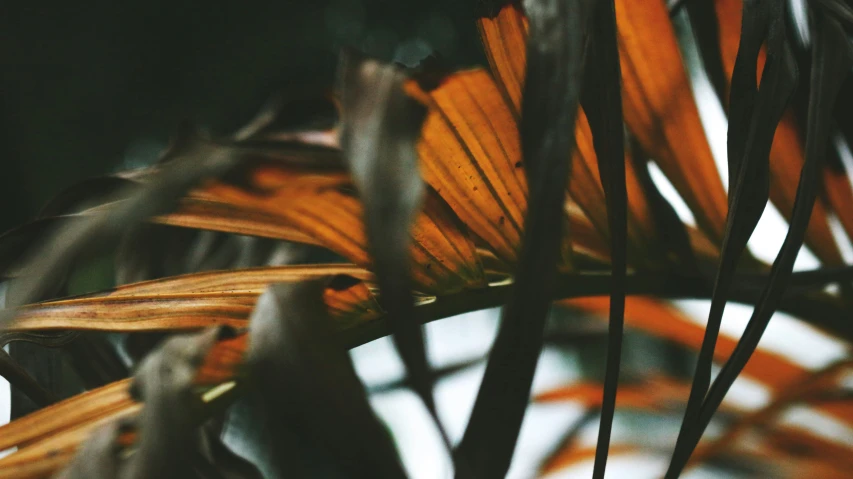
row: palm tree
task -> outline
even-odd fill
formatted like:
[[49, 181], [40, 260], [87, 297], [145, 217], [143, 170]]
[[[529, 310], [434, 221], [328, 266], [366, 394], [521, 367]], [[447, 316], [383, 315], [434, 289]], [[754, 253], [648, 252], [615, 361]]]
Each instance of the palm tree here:
[[[445, 73], [430, 61], [411, 71], [348, 52], [342, 53], [337, 90], [330, 96], [279, 98], [234, 136], [211, 139], [189, 129], [180, 133], [155, 166], [88, 181], [61, 192], [37, 219], [0, 237], [0, 264], [9, 279], [0, 338], [56, 345], [77, 341], [90, 353], [77, 363], [92, 389], [57, 403], [9, 358], [0, 358], [1, 374], [45, 408], [0, 428], [0, 450], [19, 448], [0, 460], [1, 477], [258, 477], [258, 470], [224, 446], [220, 438], [226, 408], [241, 395], [260, 396], [273, 429], [268, 440], [281, 469], [303, 476], [318, 472], [294, 469], [293, 433], [332, 457], [331, 468], [346, 477], [405, 477], [394, 442], [372, 410], [346, 350], [390, 334], [407, 370], [406, 382], [436, 421], [459, 477], [503, 477], [509, 468], [543, 343], [562, 341], [545, 323], [552, 308], [572, 312], [570, 323], [584, 316], [608, 321], [604, 382], [573, 383], [533, 396], [534, 403], [580, 401], [600, 423], [596, 448], [583, 447], [574, 429], [541, 469], [545, 475], [594, 456], [594, 477], [603, 477], [609, 454], [660, 452], [644, 442], [610, 444], [615, 409], [683, 418], [666, 477], [707, 461], [784, 477], [842, 477], [849, 468], [849, 445], [781, 424], [778, 416], [799, 403], [849, 424], [853, 416], [843, 383], [849, 360], [814, 371], [757, 346], [774, 312], [783, 311], [846, 342], [853, 338], [848, 319], [851, 275], [829, 223], [837, 217], [847, 238], [853, 237], [853, 190], [835, 155], [829, 140], [850, 141], [845, 122], [846, 81], [853, 59], [846, 34], [853, 12], [843, 1], [810, 2], [810, 45], [792, 41], [786, 2], [765, 0], [673, 1], [672, 11], [686, 9], [707, 74], [728, 115], [728, 195], [709, 146], [666, 4], [662, 2], [532, 0], [526, 3], [485, 2], [477, 22], [490, 68]], [[421, 324], [502, 304], [501, 323], [467, 429], [457, 445], [441, 427], [432, 390], [438, 375], [427, 363]], [[690, 382], [655, 372], [618, 382], [625, 325], [699, 352]], [[74, 264], [117, 242], [117, 288], [62, 298]], [[753, 257], [745, 247], [769, 199], [791, 224], [772, 267]], [[741, 373], [771, 390], [773, 399], [761, 410], [747, 412], [722, 401]], [[740, 338], [719, 330], [727, 300], [755, 306], [748, 326]], [[683, 223], [650, 175], [651, 163], [664, 173], [695, 217], [695, 226]], [[711, 310], [704, 330], [667, 302], [675, 298], [710, 298]], [[129, 333], [122, 344], [138, 367], [132, 379], [117, 366], [113, 345], [96, 333]], [[803, 243], [821, 260], [821, 269], [793, 273], [794, 260]], [[711, 423], [724, 428], [714, 439], [702, 436]], [[841, 285], [836, 295], [823, 290], [831, 282]], [[722, 365], [712, 382], [712, 364]]]

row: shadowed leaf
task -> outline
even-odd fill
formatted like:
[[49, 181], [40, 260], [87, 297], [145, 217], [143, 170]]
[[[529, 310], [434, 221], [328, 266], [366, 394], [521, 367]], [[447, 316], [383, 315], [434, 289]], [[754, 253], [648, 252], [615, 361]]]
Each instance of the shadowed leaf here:
[[[696, 272], [700, 270], [698, 261], [699, 251], [695, 252], [690, 239], [699, 240], [703, 237], [697, 231], [693, 231], [681, 221], [671, 204], [661, 193], [653, 181], [648, 169], [649, 159], [637, 142], [631, 139], [631, 156], [639, 183], [649, 203], [655, 232], [654, 236], [662, 252], [662, 256], [676, 268], [689, 272]], [[717, 257], [716, 245], [709, 245], [709, 250], [703, 251], [706, 260], [709, 256]]]
[[[41, 298], [64, 273], [69, 264], [82, 254], [105, 242], [113, 240], [129, 226], [172, 207], [179, 197], [203, 178], [220, 175], [237, 165], [241, 157], [235, 151], [200, 142], [196, 142], [184, 150], [175, 152], [176, 159], [163, 166], [162, 170], [155, 174], [155, 180], [144, 187], [131, 187], [130, 191], [124, 189], [119, 197], [127, 198], [120, 206], [106, 213], [83, 217], [56, 230], [39, 248], [39, 254], [34, 254], [26, 265], [25, 276], [17, 278], [13, 298], [7, 293], [7, 307], [25, 304]], [[0, 313], [0, 326], [5, 327], [12, 318], [14, 310], [6, 309]]]
[[699, 413], [697, 431], [689, 439], [688, 450], [684, 456], [679, 455], [676, 467], [683, 466], [722, 399], [752, 354], [780, 302], [791, 277], [794, 261], [802, 245], [819, 186], [819, 179], [830, 133], [832, 105], [845, 76], [853, 65], [853, 52], [846, 35], [837, 22], [818, 9], [815, 14], [817, 28], [813, 48], [814, 64], [812, 72], [806, 151], [806, 160], [801, 171], [800, 180], [790, 227], [773, 267], [769, 281], [740, 341], [732, 356], [717, 376]]
[[120, 456], [121, 448], [118, 442], [121, 427], [116, 423], [111, 423], [92, 433], [86, 442], [68, 467], [64, 469], [57, 475], [55, 479], [114, 479], [120, 477]]
[[186, 459], [192, 455], [199, 414], [192, 410], [202, 406], [192, 394], [198, 369], [221, 334], [220, 330], [212, 328], [203, 333], [192, 336], [178, 336], [168, 339], [158, 350], [146, 357], [140, 366], [131, 385], [131, 394], [145, 402], [136, 423], [139, 431], [136, 451], [128, 460], [121, 478], [140, 479], [155, 477], [166, 478], [184, 478], [191, 474], [192, 462]]
[[518, 269], [508, 303], [502, 313], [500, 326], [466, 431], [456, 453], [457, 477], [502, 477], [508, 469], [529, 397], [530, 388], [542, 344], [542, 335], [554, 288], [562, 238], [562, 216], [574, 142], [566, 132], [574, 132], [582, 74], [583, 37], [589, 12], [587, 5], [558, 1], [532, 2], [526, 5], [531, 31], [528, 39], [526, 74], [520, 131], [523, 158], [530, 189], [529, 209], [524, 221], [524, 236]]
[[[697, 361], [697, 367], [685, 417], [667, 477], [676, 477], [693, 448], [685, 445], [696, 432], [699, 410], [710, 385], [712, 358], [726, 302], [738, 261], [765, 208], [769, 195], [769, 155], [775, 131], [796, 86], [797, 72], [784, 32], [783, 6], [781, 2], [756, 2], [745, 5], [743, 16], [743, 31], [733, 74], [729, 113], [728, 150], [730, 184], [733, 189], [728, 201], [730, 206], [704, 342]], [[769, 46], [760, 85], [756, 77], [758, 54], [764, 41]]]
[[[362, 386], [356, 375], [346, 350], [330, 343], [327, 337], [330, 324], [322, 300], [322, 286], [316, 282], [275, 285], [262, 295], [251, 320], [249, 363], [259, 388], [270, 405], [271, 420], [282, 430], [292, 428], [328, 451], [341, 469], [352, 477], [406, 477], [393, 444], [371, 409]], [[282, 470], [287, 470], [287, 464], [282, 464]]]
[[223, 421], [219, 419], [212, 419], [203, 425], [198, 434], [198, 456], [193, 463], [198, 477], [205, 478], [244, 479], [265, 479], [260, 471], [250, 462], [232, 451], [222, 440]]
[[[770, 199], [786, 219], [790, 220], [798, 181], [798, 172], [802, 166], [804, 155], [800, 132], [793, 110], [789, 108], [782, 117], [774, 137], [770, 153], [770, 182], [769, 191]], [[841, 182], [828, 168], [824, 174], [828, 206], [821, 197], [816, 200], [815, 209], [807, 231], [806, 242], [820, 260], [829, 265], [842, 264], [842, 259], [827, 222], [827, 207], [831, 206], [837, 213], [848, 234], [853, 233], [853, 214], [849, 213], [846, 205], [853, 203], [853, 190], [846, 175]], [[713, 3], [718, 21], [720, 47], [719, 51], [725, 71], [727, 82], [720, 98], [723, 105], [728, 108], [730, 83], [736, 59], [741, 31], [742, 0], [718, 0]], [[766, 53], [763, 48], [758, 52], [757, 63], [759, 76], [764, 66]], [[704, 2], [693, 2], [699, 4]]]
[[415, 146], [425, 114], [424, 107], [405, 93], [403, 86], [406, 76], [401, 69], [348, 52], [341, 59], [339, 77], [342, 108], [341, 143], [355, 184], [364, 207], [362, 219], [380, 294], [380, 303], [386, 312], [392, 331], [392, 340], [404, 364], [413, 389], [420, 397], [439, 426], [432, 391], [432, 377], [426, 355], [425, 341], [412, 296], [413, 283], [410, 271], [412, 226], [422, 205], [425, 188], [420, 176]]
[[5, 350], [0, 349], [0, 377], [3, 377], [11, 386], [24, 394], [38, 406], [43, 407], [47, 406], [53, 403], [57, 400], [54, 394], [44, 388], [23, 368], [14, 361]]
[[627, 204], [626, 167], [623, 129], [619, 55], [617, 41], [614, 4], [611, 0], [603, 0], [594, 5], [591, 16], [589, 37], [587, 43], [585, 74], [581, 99], [585, 109], [592, 133], [598, 164], [598, 169], [606, 200], [610, 239], [613, 286], [611, 290], [609, 329], [601, 416], [593, 478], [603, 478], [607, 461], [614, 411], [616, 403], [624, 324], [625, 282], [627, 263]]

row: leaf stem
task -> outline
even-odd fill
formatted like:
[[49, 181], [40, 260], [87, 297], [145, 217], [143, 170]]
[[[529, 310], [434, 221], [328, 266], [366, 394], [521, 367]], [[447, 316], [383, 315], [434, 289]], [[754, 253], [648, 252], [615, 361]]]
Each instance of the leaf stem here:
[[[801, 318], [809, 318], [809, 323], [853, 343], [853, 324], [848, 319], [842, 304], [827, 296], [820, 296], [812, 294], [827, 284], [853, 280], [853, 267], [823, 269], [794, 273], [787, 296], [782, 302], [779, 310]], [[668, 273], [636, 273], [627, 275], [625, 283], [627, 295], [645, 295], [671, 299], [710, 299], [712, 292], [712, 283], [703, 277]], [[478, 310], [502, 306], [506, 300], [511, 283], [482, 289], [466, 290], [437, 298], [434, 302], [420, 306], [421, 315], [425, 323]], [[609, 296], [613, 278], [608, 274], [561, 274], [558, 278], [554, 300], [594, 296]], [[389, 325], [384, 317], [366, 322], [338, 334], [342, 344], [349, 348], [355, 347], [390, 334]], [[734, 277], [730, 300], [745, 304], [757, 304], [768, 274], [740, 274]]]

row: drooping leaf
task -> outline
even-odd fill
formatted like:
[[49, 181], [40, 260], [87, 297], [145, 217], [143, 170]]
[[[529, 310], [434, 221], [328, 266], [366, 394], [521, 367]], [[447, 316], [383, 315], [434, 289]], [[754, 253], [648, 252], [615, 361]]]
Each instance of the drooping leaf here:
[[[769, 155], [775, 131], [796, 86], [797, 73], [791, 52], [785, 40], [782, 2], [747, 3], [743, 13], [743, 32], [733, 75], [729, 112], [728, 156], [731, 191], [726, 228], [704, 341], [699, 356], [688, 406], [667, 477], [676, 477], [693, 448], [685, 445], [695, 433], [699, 410], [710, 385], [712, 360], [725, 306], [738, 261], [765, 208], [769, 195]], [[759, 50], [765, 41], [768, 45], [767, 56], [760, 84], [757, 84], [756, 73]]]
[[585, 109], [592, 133], [598, 164], [598, 168], [606, 199], [611, 251], [611, 274], [613, 282], [610, 298], [610, 315], [606, 365], [597, 449], [593, 474], [593, 478], [603, 478], [607, 460], [613, 419], [616, 403], [624, 324], [625, 282], [627, 263], [627, 202], [626, 168], [623, 127], [619, 55], [617, 41], [614, 4], [611, 0], [595, 4], [591, 15], [589, 36], [587, 43], [585, 74], [581, 99]]
[[456, 453], [457, 477], [502, 477], [508, 469], [528, 400], [534, 371], [541, 350], [543, 329], [555, 286], [562, 233], [562, 219], [574, 141], [566, 132], [575, 131], [583, 66], [583, 41], [589, 5], [558, 1], [533, 1], [526, 5], [530, 26], [520, 132], [523, 159], [530, 192], [529, 206], [524, 221], [524, 236], [518, 269], [508, 303], [502, 312], [501, 323], [466, 431]]
[[402, 89], [407, 76], [401, 69], [348, 52], [343, 55], [340, 67], [340, 92], [342, 107], [341, 144], [364, 209], [362, 218], [367, 239], [367, 244], [380, 293], [380, 303], [386, 311], [392, 330], [392, 340], [406, 368], [412, 388], [421, 399], [441, 429], [434, 403], [432, 380], [421, 323], [418, 319], [412, 296], [411, 253], [412, 226], [422, 205], [425, 188], [421, 179], [415, 147], [425, 114], [425, 108]]
[[[291, 429], [328, 451], [339, 468], [353, 477], [406, 477], [391, 439], [373, 413], [346, 350], [328, 341], [329, 319], [322, 301], [322, 284], [315, 282], [275, 285], [262, 295], [251, 321], [249, 363], [258, 387], [270, 405], [271, 420], [277, 425], [273, 432]], [[287, 470], [287, 464], [282, 464], [282, 470]]]
[[128, 460], [120, 477], [128, 479], [141, 479], [154, 477], [169, 478], [183, 478], [191, 475], [193, 463], [187, 458], [192, 457], [200, 414], [193, 411], [201, 407], [201, 403], [194, 397], [193, 392], [197, 371], [222, 333], [220, 329], [212, 328], [198, 335], [172, 337], [153, 353], [146, 357], [140, 366], [131, 385], [131, 393], [143, 401], [144, 405], [137, 420], [139, 434], [136, 451]]
[[795, 259], [802, 245], [819, 187], [819, 180], [829, 138], [832, 113], [831, 107], [845, 76], [853, 65], [853, 52], [845, 33], [838, 23], [818, 8], [815, 13], [817, 29], [813, 47], [814, 64], [812, 72], [806, 151], [806, 159], [802, 169], [792, 218], [788, 233], [771, 271], [770, 279], [737, 347], [718, 375], [709, 391], [699, 414], [697, 431], [690, 437], [686, 457], [680, 456], [678, 466], [689, 458], [689, 452], [695, 447], [722, 399], [754, 351], [781, 299], [790, 280]]
[[849, 361], [833, 362], [828, 366], [810, 374], [804, 374], [804, 378], [799, 380], [779, 391], [767, 405], [746, 415], [728, 427], [723, 434], [713, 440], [710, 444], [695, 451], [689, 464], [696, 464], [719, 455], [736, 444], [743, 435], [754, 428], [768, 425], [776, 421], [780, 415], [790, 407], [803, 402], [808, 403], [811, 398], [821, 391], [830, 388], [836, 384], [843, 374], [848, 372]]
[[[799, 171], [803, 162], [803, 148], [799, 127], [793, 112], [790, 107], [782, 117], [773, 140], [770, 156], [770, 199], [784, 217], [790, 220], [795, 197]], [[817, 200], [807, 233], [806, 243], [821, 261], [829, 265], [836, 265], [842, 262], [841, 257], [827, 222], [828, 207], [836, 211], [848, 234], [853, 232], [853, 215], [847, 213], [846, 205], [853, 203], [853, 191], [846, 176], [841, 181], [827, 169], [824, 175], [828, 204], [821, 197]], [[731, 79], [736, 59], [741, 31], [742, 0], [718, 0], [713, 3], [718, 21], [720, 47], [719, 51], [727, 79]], [[719, 97], [722, 103], [727, 109], [729, 103], [728, 97], [731, 86], [727, 80], [724, 93]], [[766, 53], [762, 48], [758, 53], [757, 62], [759, 75], [764, 66]]]
[[[176, 159], [163, 166], [162, 170], [156, 174], [156, 179], [143, 188], [131, 187], [130, 191], [124, 190], [118, 196], [126, 199], [121, 205], [106, 213], [82, 217], [54, 231], [27, 263], [24, 276], [17, 278], [13, 298], [7, 293], [7, 307], [26, 304], [41, 298], [64, 273], [68, 265], [82, 254], [107, 241], [114, 239], [126, 228], [173, 206], [179, 197], [203, 178], [220, 175], [237, 165], [242, 156], [233, 150], [202, 142], [197, 142], [183, 150], [175, 151]], [[5, 327], [13, 317], [14, 310], [6, 309], [0, 313], [0, 327]]]

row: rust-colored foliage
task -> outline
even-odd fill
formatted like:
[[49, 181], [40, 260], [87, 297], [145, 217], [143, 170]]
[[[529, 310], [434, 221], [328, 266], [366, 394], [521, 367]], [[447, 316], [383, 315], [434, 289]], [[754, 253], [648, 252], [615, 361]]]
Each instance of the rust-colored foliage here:
[[[718, 93], [733, 126], [728, 130], [730, 196], [726, 195], [705, 133], [667, 4], [662, 0], [484, 2], [476, 22], [489, 66], [438, 75], [427, 63], [418, 72], [345, 53], [337, 92], [322, 98], [275, 104], [230, 138], [211, 138], [183, 131], [156, 165], [71, 186], [31, 222], [0, 236], [0, 275], [9, 281], [0, 321], [0, 339], [59, 344], [80, 331], [127, 333], [127, 349], [138, 367], [134, 377], [108, 383], [0, 427], [0, 450], [18, 448], [0, 460], [2, 478], [205, 477], [205, 470], [239, 471], [227, 477], [258, 477], [258, 472], [228, 451], [219, 438], [226, 407], [247, 391], [260, 396], [269, 410], [277, 452], [288, 448], [284, 431], [296, 430], [310, 444], [330, 453], [334, 470], [353, 477], [405, 477], [395, 445], [374, 414], [345, 349], [391, 334], [408, 370], [407, 380], [437, 421], [421, 323], [493, 306], [503, 306], [502, 323], [468, 427], [459, 446], [445, 438], [458, 477], [504, 477], [512, 458], [552, 306], [609, 322], [607, 375], [535, 394], [533, 404], [575, 402], [601, 423], [598, 448], [585, 447], [571, 433], [539, 470], [544, 475], [595, 459], [595, 477], [603, 477], [608, 454], [672, 454], [668, 478], [706, 462], [746, 465], [779, 477], [841, 477], [850, 468], [851, 446], [778, 420], [791, 406], [802, 406], [853, 427], [853, 409], [842, 383], [849, 359], [817, 372], [758, 345], [772, 315], [779, 308], [849, 343], [851, 266], [844, 264], [839, 243], [853, 237], [849, 172], [823, 166], [835, 116], [832, 106], [853, 63], [848, 37], [851, 9], [839, 0], [824, 0], [808, 5], [816, 29], [811, 47], [792, 45], [783, 1], [713, 0], [714, 15], [700, 19], [695, 0], [675, 8], [689, 8], [706, 66], [717, 65]], [[623, 321], [630, 337], [638, 331], [700, 354], [696, 376], [691, 380], [653, 370], [618, 386]], [[685, 419], [674, 452], [609, 437], [615, 410]], [[69, 271], [118, 244], [117, 277], [133, 280], [110, 289], [64, 298]], [[769, 198], [791, 224], [773, 268], [742, 252]], [[722, 401], [740, 373], [769, 390], [771, 403], [756, 411]], [[683, 225], [649, 176], [648, 162], [657, 164], [695, 216], [697, 226]], [[720, 333], [719, 322], [727, 300], [756, 307], [742, 338]], [[668, 298], [714, 298], [707, 329], [686, 318]], [[794, 257], [805, 243], [823, 263], [818, 271], [792, 273]], [[723, 435], [714, 441], [701, 438], [719, 407]], [[787, 104], [791, 95], [809, 99], [806, 115]], [[17, 369], [12, 387], [39, 392]], [[830, 215], [837, 216], [848, 237], [833, 237]], [[305, 251], [319, 252], [320, 264], [305, 264]], [[822, 290], [830, 282], [842, 285], [837, 295]], [[711, 362], [723, 366], [712, 384]]]

